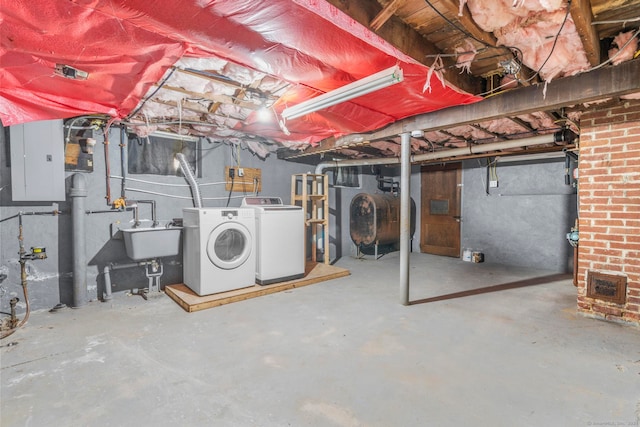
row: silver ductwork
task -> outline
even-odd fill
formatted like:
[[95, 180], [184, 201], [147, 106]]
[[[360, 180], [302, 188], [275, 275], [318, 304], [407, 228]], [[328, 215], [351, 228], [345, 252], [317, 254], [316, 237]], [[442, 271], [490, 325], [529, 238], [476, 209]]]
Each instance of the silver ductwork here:
[[202, 208], [202, 198], [198, 184], [185, 157], [183, 153], [177, 153], [175, 156], [179, 163], [186, 180], [191, 188], [192, 195], [194, 207], [198, 208]]

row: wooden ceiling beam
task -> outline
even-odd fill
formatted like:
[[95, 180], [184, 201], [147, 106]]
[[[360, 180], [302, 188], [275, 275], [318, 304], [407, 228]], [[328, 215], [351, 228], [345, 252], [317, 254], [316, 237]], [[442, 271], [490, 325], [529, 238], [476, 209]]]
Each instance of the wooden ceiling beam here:
[[571, 105], [580, 104], [633, 93], [640, 91], [640, 81], [637, 77], [640, 73], [640, 58], [613, 67], [597, 69], [586, 73], [554, 80], [547, 85], [546, 96], [544, 92], [544, 84], [538, 84], [509, 91], [473, 104], [452, 107], [404, 119], [369, 135], [370, 140], [384, 139], [394, 135], [415, 130], [433, 131], [461, 125], [476, 123], [500, 118], [556, 109]]
[[216, 103], [227, 104], [235, 105], [240, 107], [252, 110], [258, 110], [261, 106], [251, 102], [241, 101], [236, 100], [235, 98], [227, 95], [215, 95], [209, 94], [190, 91], [179, 87], [164, 85], [161, 90], [166, 90], [184, 94], [189, 96], [193, 98], [201, 98], [206, 99], [212, 101]]
[[493, 34], [486, 32], [479, 27], [473, 19], [467, 5], [464, 6], [462, 16], [459, 15], [459, 0], [440, 0], [440, 3], [445, 6], [449, 13], [457, 17], [458, 21], [466, 31], [478, 40], [487, 45], [496, 46], [497, 40]]
[[518, 125], [524, 128], [524, 130], [529, 131], [534, 131], [533, 127], [530, 124], [523, 120], [518, 117], [508, 117], [509, 120]]
[[570, 7], [570, 12], [586, 53], [587, 58], [592, 66], [597, 66], [600, 62], [600, 44], [598, 35], [595, 28], [592, 24], [593, 18], [590, 0], [572, 0]]
[[372, 30], [377, 32], [391, 17], [402, 4], [406, 0], [393, 0], [385, 6], [376, 16], [370, 23], [369, 26]]
[[[429, 67], [433, 66], [433, 56], [443, 53], [435, 45], [431, 43], [422, 35], [398, 18], [391, 16], [376, 34], [398, 49], [419, 62]], [[382, 8], [378, 2], [366, 0], [328, 0], [326, 1], [362, 25], [368, 28], [373, 19], [381, 12]], [[444, 75], [447, 81], [458, 88], [470, 93], [479, 93], [481, 89], [481, 80], [470, 75], [455, 72]], [[456, 61], [451, 58], [443, 58], [445, 68], [454, 67]]]

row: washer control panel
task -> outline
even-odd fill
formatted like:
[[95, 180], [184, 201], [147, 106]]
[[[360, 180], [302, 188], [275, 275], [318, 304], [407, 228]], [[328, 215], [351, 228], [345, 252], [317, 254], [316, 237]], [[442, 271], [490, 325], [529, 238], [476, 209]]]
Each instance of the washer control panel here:
[[277, 197], [246, 197], [243, 199], [242, 206], [282, 206], [283, 204], [281, 198]]

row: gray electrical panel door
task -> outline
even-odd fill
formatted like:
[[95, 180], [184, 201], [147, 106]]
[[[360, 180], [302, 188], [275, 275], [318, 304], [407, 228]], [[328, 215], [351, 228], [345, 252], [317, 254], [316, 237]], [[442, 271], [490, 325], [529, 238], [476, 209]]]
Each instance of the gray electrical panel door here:
[[12, 201], [65, 201], [64, 141], [62, 120], [49, 120], [10, 126], [10, 135]]

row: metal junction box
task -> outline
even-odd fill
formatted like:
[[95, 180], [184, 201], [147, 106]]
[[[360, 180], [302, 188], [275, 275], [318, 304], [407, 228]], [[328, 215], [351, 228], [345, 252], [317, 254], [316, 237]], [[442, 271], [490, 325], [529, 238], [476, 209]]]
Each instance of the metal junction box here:
[[65, 201], [64, 138], [62, 120], [49, 120], [10, 126], [11, 179], [12, 183], [12, 201]]

